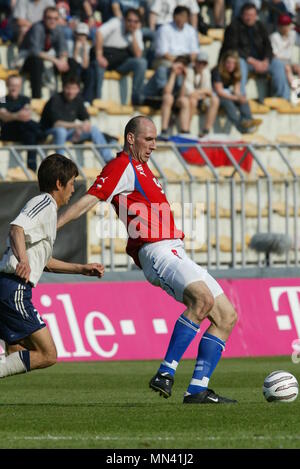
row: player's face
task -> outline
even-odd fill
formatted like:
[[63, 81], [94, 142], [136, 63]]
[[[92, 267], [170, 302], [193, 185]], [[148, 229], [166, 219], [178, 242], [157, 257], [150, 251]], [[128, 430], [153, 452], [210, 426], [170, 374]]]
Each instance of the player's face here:
[[71, 197], [74, 192], [74, 186], [75, 176], [74, 176], [67, 182], [66, 186], [59, 186], [59, 201], [58, 206], [62, 206], [68, 204], [69, 201]]
[[157, 134], [156, 129], [153, 123], [145, 119], [140, 124], [140, 126], [136, 135], [131, 134], [129, 135], [130, 139], [129, 144], [130, 152], [133, 158], [138, 161], [142, 163], [146, 163], [149, 159], [151, 154], [156, 148], [156, 140]]

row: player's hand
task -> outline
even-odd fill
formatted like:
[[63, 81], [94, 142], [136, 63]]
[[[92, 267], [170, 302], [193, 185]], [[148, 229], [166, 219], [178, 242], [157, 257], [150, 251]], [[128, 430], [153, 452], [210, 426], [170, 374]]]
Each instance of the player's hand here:
[[24, 280], [25, 280], [26, 284], [29, 280], [30, 274], [31, 273], [31, 269], [28, 261], [21, 261], [17, 264], [16, 269], [16, 271], [15, 272], [17, 276]]
[[105, 270], [103, 265], [98, 263], [89, 263], [91, 264], [87, 264], [83, 265], [82, 272], [83, 275], [90, 276], [95, 276], [100, 278], [103, 277], [104, 273], [104, 269]]

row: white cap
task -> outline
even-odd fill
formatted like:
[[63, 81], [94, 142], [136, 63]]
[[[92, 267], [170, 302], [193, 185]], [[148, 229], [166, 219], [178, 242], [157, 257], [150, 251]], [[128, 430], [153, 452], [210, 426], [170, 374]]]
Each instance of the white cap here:
[[82, 22], [78, 23], [78, 24], [76, 28], [76, 33], [79, 34], [84, 34], [88, 36], [90, 32], [89, 30], [89, 26], [85, 23]]
[[197, 54], [196, 61], [200, 62], [204, 62], [208, 63], [209, 60], [207, 52], [206, 52], [203, 50], [202, 50]]

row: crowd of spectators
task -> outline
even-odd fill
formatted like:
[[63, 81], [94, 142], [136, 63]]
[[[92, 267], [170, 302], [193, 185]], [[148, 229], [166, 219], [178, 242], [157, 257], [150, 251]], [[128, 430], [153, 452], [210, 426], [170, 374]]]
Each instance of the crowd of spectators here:
[[[240, 132], [254, 132], [260, 122], [252, 117], [246, 94], [246, 85], [249, 75], [267, 77], [269, 85], [269, 95], [289, 100], [291, 91], [300, 76], [300, 64], [293, 61], [292, 56], [293, 47], [300, 44], [298, 19], [300, 11], [300, 0], [229, 0], [20, 0], [0, 0], [0, 35], [3, 42], [9, 41], [16, 45], [19, 51], [14, 64], [22, 78], [13, 77], [8, 83], [7, 107], [1, 105], [0, 118], [2, 126], [1, 139], [9, 139], [9, 127], [14, 121], [20, 128], [26, 124], [26, 132], [22, 132], [24, 143], [33, 144], [41, 139], [42, 132], [50, 132], [59, 144], [68, 139], [75, 141], [84, 140], [87, 136], [97, 143], [104, 143], [105, 137], [86, 123], [88, 116], [83, 111], [84, 103], [92, 103], [95, 98], [102, 98], [102, 87], [105, 70], [114, 70], [123, 75], [132, 74], [131, 104], [135, 106], [147, 104], [162, 111], [161, 137], [167, 139], [172, 116], [177, 115], [180, 132], [190, 132], [192, 116], [198, 113], [205, 115], [203, 128], [198, 130], [200, 137], [209, 134], [213, 129], [219, 107], [223, 108], [228, 118]], [[28, 78], [31, 86], [31, 98], [41, 98], [45, 68], [53, 67], [55, 77], [60, 75], [63, 83], [63, 91], [53, 96], [47, 104], [47, 112], [56, 103], [70, 105], [68, 89], [72, 88], [74, 100], [80, 99], [79, 126], [69, 126], [67, 118], [62, 119], [64, 126], [58, 126], [54, 117], [46, 130], [44, 115], [38, 129], [34, 129], [30, 115], [28, 98], [16, 99], [12, 89], [18, 88], [23, 79]], [[209, 70], [209, 58], [199, 44], [199, 32], [205, 35], [209, 28], [225, 28], [224, 38], [216, 65], [213, 70]], [[210, 21], [204, 21], [202, 13], [204, 5], [211, 11]], [[28, 164], [34, 169], [35, 152], [28, 152]], [[150, 80], [144, 80], [147, 69], [155, 70]], [[232, 9], [230, 24], [226, 24], [226, 9]], [[111, 156], [108, 151], [104, 156], [108, 161]]]

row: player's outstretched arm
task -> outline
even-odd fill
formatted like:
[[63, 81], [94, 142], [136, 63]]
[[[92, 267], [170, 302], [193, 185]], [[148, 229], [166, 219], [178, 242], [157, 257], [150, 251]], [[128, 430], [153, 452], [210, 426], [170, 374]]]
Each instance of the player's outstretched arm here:
[[11, 225], [9, 235], [11, 248], [15, 257], [18, 261], [15, 271], [16, 275], [28, 282], [29, 280], [31, 269], [30, 267], [26, 250], [25, 237], [24, 230], [21, 226], [15, 225]]
[[88, 276], [96, 276], [100, 278], [104, 275], [104, 265], [97, 263], [81, 264], [71, 263], [65, 262], [54, 258], [50, 258], [44, 270], [50, 272], [60, 273], [75, 274], [80, 274]]
[[69, 207], [66, 211], [59, 216], [57, 226], [57, 230], [69, 222], [73, 220], [78, 218], [89, 210], [93, 207], [99, 202], [98, 198], [90, 194], [86, 194], [76, 202]]

